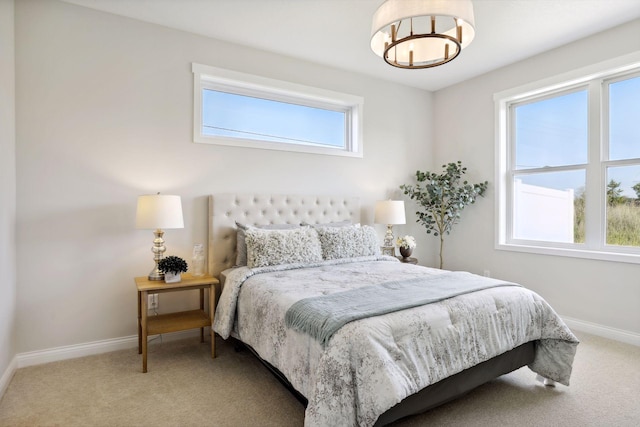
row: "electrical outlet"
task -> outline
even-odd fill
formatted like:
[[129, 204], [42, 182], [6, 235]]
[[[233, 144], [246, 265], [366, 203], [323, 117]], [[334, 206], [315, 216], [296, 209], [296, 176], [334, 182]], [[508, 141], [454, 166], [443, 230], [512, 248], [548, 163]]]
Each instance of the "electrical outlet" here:
[[490, 272], [490, 270], [484, 270], [484, 276], [487, 277], [491, 277]]
[[154, 309], [154, 310], [158, 308], [159, 304], [158, 294], [149, 294], [148, 297], [148, 303], [147, 305], [149, 310]]

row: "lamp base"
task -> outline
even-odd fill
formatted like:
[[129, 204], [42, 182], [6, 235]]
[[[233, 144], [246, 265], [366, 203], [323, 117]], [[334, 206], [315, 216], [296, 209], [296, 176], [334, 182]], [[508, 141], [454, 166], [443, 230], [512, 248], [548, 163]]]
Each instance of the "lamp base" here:
[[151, 249], [154, 254], [155, 267], [150, 273], [148, 277], [149, 281], [159, 281], [164, 280], [164, 273], [160, 271], [158, 266], [159, 262], [163, 257], [163, 255], [166, 250], [163, 239], [164, 231], [160, 229], [156, 229], [154, 232], [154, 245]]
[[165, 277], [164, 278], [164, 273], [158, 270], [157, 264], [156, 263], [156, 267], [149, 273], [148, 278], [149, 281], [163, 281]]
[[390, 247], [394, 246], [394, 238], [392, 230], [392, 225], [388, 223], [384, 240], [384, 244], [382, 244], [386, 247]]

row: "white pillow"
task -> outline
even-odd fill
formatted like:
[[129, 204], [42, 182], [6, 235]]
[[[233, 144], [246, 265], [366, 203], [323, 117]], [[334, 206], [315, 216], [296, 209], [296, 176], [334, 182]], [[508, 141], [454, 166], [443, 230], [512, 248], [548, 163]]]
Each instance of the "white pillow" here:
[[247, 266], [251, 268], [285, 264], [302, 263], [312, 263], [322, 261], [322, 251], [317, 231], [309, 227], [302, 227], [297, 229], [283, 230], [270, 230], [249, 228], [245, 231], [247, 251]]

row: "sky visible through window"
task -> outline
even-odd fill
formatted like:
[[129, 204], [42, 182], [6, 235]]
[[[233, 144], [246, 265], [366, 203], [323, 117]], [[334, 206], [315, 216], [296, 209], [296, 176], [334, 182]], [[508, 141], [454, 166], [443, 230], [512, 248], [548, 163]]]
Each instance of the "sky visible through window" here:
[[[588, 94], [586, 90], [579, 91], [516, 107], [516, 169], [521, 170], [551, 166], [575, 165], [587, 163], [588, 147]], [[610, 141], [610, 160], [616, 160], [640, 158], [640, 76], [609, 84], [610, 110], [609, 135]], [[530, 184], [563, 190], [573, 188], [577, 197], [583, 191], [585, 183], [584, 171], [556, 172], [522, 176], [523, 180]], [[640, 166], [608, 168], [607, 183], [612, 179], [622, 184], [623, 196], [635, 198], [637, 193], [630, 187], [640, 182]]]
[[206, 89], [202, 92], [203, 100], [203, 133], [207, 135], [223, 136], [247, 139], [298, 144], [303, 144], [345, 148], [345, 112], [312, 107], [217, 91]]

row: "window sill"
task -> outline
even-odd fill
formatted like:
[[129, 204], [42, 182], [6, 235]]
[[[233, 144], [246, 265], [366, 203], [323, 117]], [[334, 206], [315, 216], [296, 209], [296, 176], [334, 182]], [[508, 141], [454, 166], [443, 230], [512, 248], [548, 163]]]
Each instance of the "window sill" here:
[[499, 250], [530, 253], [553, 256], [559, 256], [588, 259], [604, 261], [640, 264], [640, 254], [598, 251], [582, 249], [549, 247], [538, 246], [531, 244], [497, 243], [495, 249]]
[[323, 147], [308, 145], [288, 144], [273, 142], [254, 140], [248, 140], [237, 138], [229, 138], [213, 136], [196, 135], [194, 139], [195, 143], [209, 144], [258, 149], [262, 149], [283, 151], [315, 154], [363, 158], [363, 151], [351, 151], [339, 148]]

